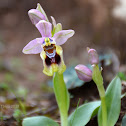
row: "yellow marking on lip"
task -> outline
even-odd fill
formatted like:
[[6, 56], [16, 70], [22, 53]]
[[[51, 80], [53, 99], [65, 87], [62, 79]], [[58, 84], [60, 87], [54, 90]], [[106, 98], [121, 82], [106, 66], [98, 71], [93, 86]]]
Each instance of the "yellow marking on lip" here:
[[50, 46], [51, 45], [50, 40], [47, 36], [45, 39], [46, 46]]

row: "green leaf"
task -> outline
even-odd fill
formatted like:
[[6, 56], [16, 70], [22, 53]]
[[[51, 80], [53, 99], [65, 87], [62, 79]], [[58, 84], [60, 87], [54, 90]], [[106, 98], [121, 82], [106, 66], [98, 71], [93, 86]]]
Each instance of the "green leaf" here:
[[17, 109], [15, 109], [13, 115], [13, 117], [17, 120], [15, 121], [20, 122], [22, 118], [21, 119], [22, 114], [23, 114], [21, 110]]
[[126, 74], [122, 72], [119, 72], [118, 75], [122, 81], [123, 80], [126, 81]]
[[[120, 77], [115, 77], [111, 82], [108, 87], [106, 91], [105, 96], [107, 111], [107, 124], [109, 124], [109, 126], [114, 126], [118, 119], [120, 113], [121, 101], [121, 82], [119, 78]], [[98, 113], [98, 122], [99, 126], [102, 126], [102, 117], [101, 106]]]
[[69, 125], [67, 126], [84, 126], [88, 123], [92, 116], [93, 114], [93, 116], [98, 113], [95, 111], [97, 110], [101, 103], [100, 101], [97, 101], [93, 102], [87, 103], [81, 106], [70, 115], [68, 119], [68, 123]]
[[126, 126], [126, 116], [125, 114], [122, 120], [122, 126]]
[[45, 17], [48, 22], [49, 22], [48, 18], [44, 10], [40, 4], [38, 2], [37, 7], [36, 9], [40, 11]]
[[58, 123], [57, 123], [51, 119], [47, 117], [41, 116], [37, 116], [33, 117], [30, 117], [23, 119], [23, 126], [59, 126]]

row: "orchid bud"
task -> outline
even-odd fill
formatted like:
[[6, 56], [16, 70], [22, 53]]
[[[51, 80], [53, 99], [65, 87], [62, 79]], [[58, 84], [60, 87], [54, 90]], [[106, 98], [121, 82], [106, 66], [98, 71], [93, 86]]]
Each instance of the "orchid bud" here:
[[99, 64], [99, 57], [96, 50], [94, 49], [87, 48], [88, 52], [89, 63], [92, 65], [97, 64]]
[[79, 79], [84, 81], [87, 82], [91, 81], [92, 79], [92, 72], [87, 66], [79, 64], [79, 65], [76, 66], [75, 69]]

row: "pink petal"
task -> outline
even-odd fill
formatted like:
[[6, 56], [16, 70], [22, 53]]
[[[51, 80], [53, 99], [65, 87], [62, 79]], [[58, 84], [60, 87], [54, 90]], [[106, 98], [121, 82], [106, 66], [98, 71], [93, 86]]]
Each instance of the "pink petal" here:
[[52, 15], [51, 17], [53, 26], [56, 27], [56, 21], [54, 17]]
[[42, 20], [40, 21], [36, 24], [37, 29], [38, 29], [42, 36], [43, 37], [51, 37], [52, 24], [49, 22]]
[[57, 45], [61, 45], [65, 43], [68, 39], [74, 35], [74, 30], [63, 30], [58, 32], [53, 36], [55, 37], [53, 37], [56, 42]]
[[43, 38], [37, 38], [31, 41], [24, 47], [22, 52], [25, 54], [36, 54], [40, 53], [43, 49], [41, 46], [43, 42]]
[[32, 9], [28, 11], [29, 19], [30, 17], [31, 22], [35, 25], [41, 20], [46, 20], [45, 16], [38, 10], [36, 9]]

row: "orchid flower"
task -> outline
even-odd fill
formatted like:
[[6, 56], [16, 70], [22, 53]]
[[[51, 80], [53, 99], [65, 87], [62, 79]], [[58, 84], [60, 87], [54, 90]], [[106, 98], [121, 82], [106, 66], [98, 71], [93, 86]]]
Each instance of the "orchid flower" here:
[[43, 37], [37, 38], [29, 42], [23, 49], [23, 53], [28, 54], [36, 54], [40, 53], [40, 57], [41, 57], [43, 61], [44, 69], [43, 71], [45, 75], [52, 76], [53, 74], [53, 73], [58, 71], [59, 73], [63, 73], [65, 71], [66, 67], [63, 60], [63, 51], [60, 45], [64, 44], [68, 39], [74, 35], [74, 31], [72, 30], [62, 30], [54, 34], [54, 36], [52, 36], [52, 25], [51, 23], [44, 20], [40, 20], [35, 26], [39, 31], [42, 36]]

